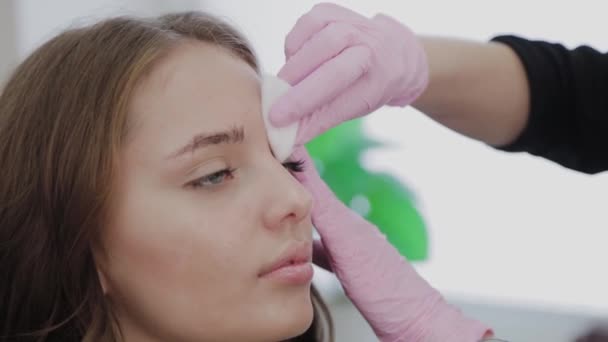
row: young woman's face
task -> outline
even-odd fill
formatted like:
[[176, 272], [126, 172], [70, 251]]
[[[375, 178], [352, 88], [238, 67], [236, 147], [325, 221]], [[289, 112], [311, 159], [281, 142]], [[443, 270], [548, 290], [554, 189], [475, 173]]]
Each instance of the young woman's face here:
[[[121, 158], [109, 223], [103, 234], [104, 255], [100, 258], [99, 271], [104, 289], [113, 306], [127, 341], [268, 341], [285, 339], [304, 332], [312, 322], [310, 290], [312, 271], [310, 260], [312, 233], [310, 217], [311, 198], [307, 192], [271, 153], [261, 115], [259, 79], [254, 70], [244, 62], [217, 47], [202, 42], [190, 42], [179, 47], [144, 80], [134, 96], [131, 106], [131, 127]], [[281, 261], [299, 264], [267, 273]]]

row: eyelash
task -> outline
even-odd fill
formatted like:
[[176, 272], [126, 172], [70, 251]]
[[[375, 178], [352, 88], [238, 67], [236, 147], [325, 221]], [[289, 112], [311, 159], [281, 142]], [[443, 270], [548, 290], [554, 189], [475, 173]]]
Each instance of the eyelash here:
[[[193, 188], [205, 188], [219, 186], [224, 182], [223, 178], [219, 183], [207, 185], [204, 185], [201, 183], [208, 182], [216, 177], [229, 177], [233, 179], [236, 169], [232, 168], [227, 168], [202, 177], [195, 180], [189, 183], [188, 185]], [[283, 163], [283, 166], [288, 170], [292, 172], [297, 173], [304, 171], [304, 160], [298, 160], [296, 161], [291, 161]]]
[[304, 160], [295, 160], [297, 161], [292, 161], [283, 163], [284, 167], [292, 172], [297, 173], [303, 172], [305, 168], [305, 164]]

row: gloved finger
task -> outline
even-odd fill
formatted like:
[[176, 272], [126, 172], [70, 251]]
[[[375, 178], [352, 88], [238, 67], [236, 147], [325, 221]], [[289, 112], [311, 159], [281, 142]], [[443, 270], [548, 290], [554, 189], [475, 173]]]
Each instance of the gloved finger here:
[[332, 22], [342, 20], [355, 21], [353, 19], [366, 20], [366, 18], [355, 12], [343, 7], [329, 3], [322, 3], [314, 6], [310, 11], [299, 18], [291, 31], [287, 34], [284, 48], [287, 61], [302, 48], [302, 46], [318, 32]]
[[303, 45], [301, 49], [290, 58], [278, 73], [278, 77], [293, 85], [297, 84], [321, 65], [337, 55], [349, 46], [354, 44], [356, 39], [356, 31], [352, 26], [339, 23], [331, 23], [322, 29]]
[[312, 206], [323, 206], [324, 203], [317, 203], [323, 200], [322, 195], [326, 195], [326, 191], [323, 187], [327, 187], [316, 170], [315, 164], [308, 152], [305, 146], [297, 146], [294, 150], [290, 158], [292, 160], [303, 161], [303, 167], [301, 172], [294, 173], [294, 177], [310, 192], [314, 202]]
[[389, 16], [379, 13], [374, 16], [371, 20], [375, 22], [383, 27], [387, 30], [395, 29], [395, 28], [403, 30], [402, 26], [403, 25], [393, 18]]
[[322, 240], [313, 240], [313, 263], [318, 266], [330, 272], [333, 272], [327, 253], [321, 241]]
[[281, 127], [285, 126], [298, 121], [302, 118], [328, 103], [350, 86], [369, 69], [371, 53], [366, 46], [354, 46], [346, 49], [340, 54], [322, 65], [305, 79], [293, 87], [276, 102], [271, 109], [269, 117], [272, 124]]
[[[348, 118], [355, 118], [360, 117], [371, 112], [372, 110], [370, 103], [366, 100], [367, 96], [374, 96], [370, 93], [375, 90], [364, 89], [369, 86], [364, 82], [358, 81], [342, 94], [328, 104], [301, 119], [296, 139], [296, 145], [301, 145], [305, 144], [317, 136], [323, 133], [329, 129], [342, 123]], [[365, 97], [359, 94], [366, 94]]]
[[332, 3], [325, 2], [327, 3], [320, 3], [316, 5], [312, 8], [311, 13], [313, 13], [321, 18], [328, 20], [335, 20], [350, 21], [352, 22], [362, 20], [370, 20], [362, 15], [348, 8]]
[[307, 41], [315, 34], [329, 24], [328, 20], [323, 20], [316, 16], [311, 12], [309, 12], [297, 19], [296, 23], [292, 29], [287, 35], [285, 40], [284, 51], [286, 60], [289, 60], [293, 55], [297, 53], [304, 44]]
[[305, 146], [297, 146], [293, 151], [289, 159], [291, 160], [300, 161], [304, 164], [301, 172], [294, 173], [294, 177], [301, 183], [306, 183], [310, 177], [319, 177], [315, 167], [314, 161], [312, 159]]
[[331, 227], [336, 223], [331, 221], [335, 214], [339, 214], [344, 206], [336, 197], [333, 192], [321, 178], [316, 169], [313, 161], [304, 146], [300, 146], [295, 149], [291, 158], [294, 160], [300, 160], [304, 163], [302, 172], [295, 173], [294, 175], [299, 182], [309, 191], [313, 199], [312, 212], [311, 214], [313, 223], [322, 237], [325, 231], [330, 230], [339, 230], [339, 227]]

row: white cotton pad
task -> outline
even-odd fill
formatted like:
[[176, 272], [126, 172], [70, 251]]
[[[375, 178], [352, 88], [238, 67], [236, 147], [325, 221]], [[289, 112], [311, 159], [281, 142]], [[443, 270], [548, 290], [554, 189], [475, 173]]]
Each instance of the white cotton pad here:
[[277, 77], [269, 74], [263, 74], [261, 81], [262, 111], [263, 118], [266, 129], [269, 142], [274, 155], [279, 161], [283, 162], [292, 154], [294, 147], [299, 126], [297, 122], [287, 126], [279, 128], [274, 126], [270, 123], [269, 116], [270, 109], [277, 99], [287, 91], [291, 87], [288, 83]]

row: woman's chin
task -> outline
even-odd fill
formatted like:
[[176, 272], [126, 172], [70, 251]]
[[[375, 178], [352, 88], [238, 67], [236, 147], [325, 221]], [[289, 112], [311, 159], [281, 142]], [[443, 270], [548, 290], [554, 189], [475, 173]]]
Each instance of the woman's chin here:
[[310, 296], [307, 294], [306, 296], [302, 296], [298, 301], [292, 301], [291, 303], [287, 303], [283, 311], [283, 314], [276, 318], [281, 321], [276, 325], [281, 327], [283, 338], [286, 339], [292, 338], [303, 334], [311, 325], [313, 321], [314, 313], [313, 307]]
[[305, 308], [302, 308], [302, 312], [298, 313], [297, 318], [293, 323], [293, 332], [292, 337], [298, 336], [304, 333], [311, 326], [314, 317], [312, 304], [308, 304]]

